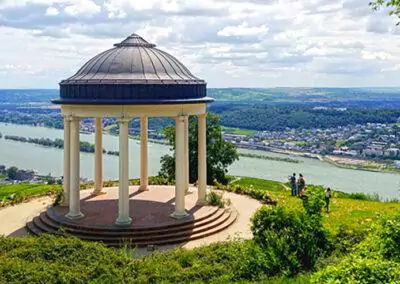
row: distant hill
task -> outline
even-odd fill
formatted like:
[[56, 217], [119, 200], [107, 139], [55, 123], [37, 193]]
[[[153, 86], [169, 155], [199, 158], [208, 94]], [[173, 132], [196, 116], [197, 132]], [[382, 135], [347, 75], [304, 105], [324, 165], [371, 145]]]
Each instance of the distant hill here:
[[[346, 103], [353, 104], [356, 102], [378, 102], [382, 104], [389, 104], [393, 102], [400, 103], [400, 88], [264, 88], [208, 88], [208, 96], [215, 98], [217, 103], [242, 104], [253, 104], [288, 103], [301, 103], [318, 104], [335, 103], [342, 104]], [[19, 89], [3, 90], [0, 89], [0, 104], [15, 104], [38, 103], [50, 103], [50, 100], [59, 97], [59, 90], [53, 89], [45, 89], [41, 90], [37, 89], [27, 89], [17, 90]]]
[[268, 88], [264, 89], [252, 88], [217, 88], [219, 89], [210, 88], [208, 91], [208, 96], [215, 98], [217, 102], [245, 103], [247, 104], [258, 103], [334, 103], [339, 103], [363, 101], [364, 102], [372, 101], [387, 102], [391, 102], [395, 101], [400, 103], [400, 88]]

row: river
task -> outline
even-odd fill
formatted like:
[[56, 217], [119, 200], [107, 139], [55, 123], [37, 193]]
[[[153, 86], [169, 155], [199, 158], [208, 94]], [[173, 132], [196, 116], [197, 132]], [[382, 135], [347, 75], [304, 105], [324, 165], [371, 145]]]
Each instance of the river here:
[[[304, 158], [297, 158], [301, 163], [293, 163], [244, 157], [240, 157], [239, 161], [235, 162], [228, 170], [231, 175], [249, 176], [280, 181], [286, 181], [288, 176], [294, 172], [303, 174], [308, 183], [330, 186], [334, 189], [346, 192], [362, 192], [371, 194], [377, 193], [384, 198], [400, 198], [400, 175], [396, 174], [362, 171], [339, 168], [322, 161]], [[49, 148], [38, 145], [7, 140], [3, 137], [0, 141], [0, 165], [13, 166], [24, 169], [33, 169], [42, 174], [51, 174], [55, 176], [61, 176], [63, 171], [63, 151], [55, 148]], [[63, 138], [63, 131], [57, 129], [0, 123], [0, 133], [4, 135], [14, 135], [39, 138], [44, 137], [53, 139], [58, 138]], [[149, 175], [156, 175], [160, 167], [160, 157], [169, 152], [169, 147], [164, 145], [149, 143]], [[130, 177], [139, 177], [139, 141], [131, 139], [129, 144], [130, 156]], [[104, 179], [118, 179], [118, 157], [114, 156], [104, 155]], [[94, 155], [90, 153], [81, 153], [81, 176], [92, 179], [94, 171]], [[107, 150], [118, 150], [118, 137], [109, 135], [103, 135], [103, 147]], [[266, 155], [277, 157], [288, 157], [282, 154], [240, 149], [241, 152]], [[94, 142], [94, 134], [81, 134], [81, 141]]]

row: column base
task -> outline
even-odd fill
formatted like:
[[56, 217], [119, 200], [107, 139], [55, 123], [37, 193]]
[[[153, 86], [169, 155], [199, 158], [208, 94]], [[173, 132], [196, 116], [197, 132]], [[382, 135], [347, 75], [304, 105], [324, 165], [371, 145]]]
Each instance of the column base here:
[[180, 212], [175, 212], [177, 211], [173, 212], [170, 216], [175, 219], [181, 219], [189, 216], [189, 215], [186, 211]]
[[63, 197], [59, 205], [60, 206], [65, 207], [69, 206], [69, 200], [64, 198], [65, 197]]
[[99, 190], [95, 190], [90, 194], [93, 196], [97, 196], [107, 194], [107, 193], [102, 190], [98, 191]]
[[65, 214], [65, 218], [72, 220], [75, 220], [84, 218], [84, 214], [80, 212], [76, 214], [74, 212], [74, 214], [70, 212], [70, 214], [69, 212], [66, 216]]
[[145, 185], [141, 185], [138, 190], [138, 192], [150, 191], [148, 190], [150, 190], [149, 186]]
[[118, 217], [115, 223], [118, 226], [129, 226], [131, 224], [132, 220], [133, 219], [129, 217], [125, 218], [120, 218]]

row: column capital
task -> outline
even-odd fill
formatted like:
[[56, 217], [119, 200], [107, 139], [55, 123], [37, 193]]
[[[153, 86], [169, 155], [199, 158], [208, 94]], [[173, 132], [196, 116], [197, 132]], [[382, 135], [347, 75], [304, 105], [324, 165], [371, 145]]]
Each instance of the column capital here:
[[118, 123], [121, 124], [128, 123], [131, 119], [132, 118], [126, 117], [118, 117], [117, 120]]
[[185, 122], [185, 121], [188, 117], [189, 116], [185, 114], [181, 114], [176, 117], [175, 118], [176, 121], [179, 122]]
[[74, 116], [70, 114], [63, 114], [62, 117], [63, 115], [64, 119], [70, 122], [75, 121], [80, 119], [80, 117]]
[[198, 117], [205, 118], [207, 117], [207, 113], [202, 113], [204, 114], [198, 114]]

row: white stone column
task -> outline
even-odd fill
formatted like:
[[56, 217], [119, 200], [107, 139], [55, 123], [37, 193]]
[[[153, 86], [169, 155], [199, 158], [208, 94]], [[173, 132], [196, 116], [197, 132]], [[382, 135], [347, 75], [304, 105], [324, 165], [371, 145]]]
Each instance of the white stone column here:
[[206, 137], [206, 114], [202, 114], [198, 116], [198, 199], [197, 203], [200, 205], [204, 204], [205, 202], [207, 186], [207, 168]]
[[145, 117], [141, 117], [140, 122], [140, 176], [140, 184], [139, 191], [145, 191], [149, 190], [148, 181], [148, 117], [143, 116]]
[[66, 218], [73, 219], [78, 219], [84, 217], [80, 210], [80, 132], [80, 118], [76, 117], [71, 117], [71, 130], [70, 161], [70, 197], [69, 212], [66, 216]]
[[129, 119], [122, 118], [118, 121], [119, 123], [119, 188], [118, 211], [118, 217], [116, 221], [117, 225], [125, 226], [130, 224], [132, 220], [130, 216], [129, 203], [129, 149], [128, 145], [129, 141], [128, 128]]
[[103, 156], [102, 135], [102, 118], [96, 118], [95, 121], [95, 180], [95, 188], [93, 194], [97, 195], [102, 193], [103, 185]]
[[176, 123], [175, 152], [176, 159], [175, 162], [175, 178], [176, 182], [175, 189], [175, 211], [170, 215], [174, 218], [178, 219], [186, 217], [188, 215], [185, 209], [185, 163], [184, 161], [185, 157], [184, 150], [185, 152], [184, 141], [184, 136], [185, 126], [184, 120], [185, 120], [184, 116], [180, 116], [176, 118]]
[[185, 165], [185, 192], [186, 194], [189, 190], [189, 118], [188, 116], [184, 116], [184, 143], [185, 151], [184, 155], [185, 155], [184, 159]]
[[63, 195], [62, 206], [69, 206], [70, 186], [70, 144], [71, 122], [69, 117], [68, 116], [64, 116], [64, 159], [63, 180]]

